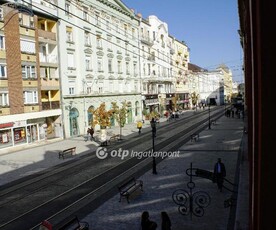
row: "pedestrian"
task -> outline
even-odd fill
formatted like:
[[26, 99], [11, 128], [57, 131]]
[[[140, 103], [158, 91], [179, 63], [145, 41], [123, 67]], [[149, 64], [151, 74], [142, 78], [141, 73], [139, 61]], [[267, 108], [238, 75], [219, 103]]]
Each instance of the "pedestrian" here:
[[167, 212], [163, 211], [161, 213], [161, 218], [162, 222], [161, 226], [162, 226], [161, 230], [171, 230], [171, 222]]
[[142, 121], [138, 121], [137, 124], [138, 131], [139, 135], [140, 135], [143, 124]]
[[91, 131], [89, 131], [90, 135], [90, 139], [91, 141], [95, 138], [93, 136], [94, 134], [94, 130], [92, 126], [89, 130]]
[[88, 141], [90, 134], [90, 128], [88, 126], [87, 132], [86, 139], [85, 137], [85, 142]]
[[214, 169], [214, 182], [216, 182], [218, 187], [219, 191], [222, 192], [223, 182], [224, 182], [224, 178], [226, 175], [226, 171], [224, 163], [221, 162], [221, 158], [218, 158], [218, 160], [215, 164]]
[[152, 222], [149, 218], [149, 213], [148, 211], [144, 211], [142, 214], [141, 219], [141, 224], [142, 230], [156, 230], [157, 228], [157, 223], [153, 221]]

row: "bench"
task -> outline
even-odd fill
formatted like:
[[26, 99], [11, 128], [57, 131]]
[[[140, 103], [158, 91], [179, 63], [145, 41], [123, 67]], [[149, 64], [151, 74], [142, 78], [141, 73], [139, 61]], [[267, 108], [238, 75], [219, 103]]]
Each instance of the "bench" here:
[[72, 155], [76, 153], [76, 147], [73, 147], [69, 148], [59, 152], [59, 158], [61, 158], [62, 156], [63, 160], [65, 156], [69, 154]]
[[113, 135], [109, 138], [108, 142], [109, 140], [109, 143], [113, 142], [114, 140], [114, 142], [120, 139], [120, 135], [118, 134], [114, 135]]
[[214, 119], [212, 119], [211, 122], [212, 125], [215, 125], [216, 124], [216, 120]]
[[129, 202], [129, 196], [133, 193], [134, 193], [139, 187], [142, 192], [143, 190], [143, 181], [141, 180], [137, 180], [133, 177], [131, 178], [122, 184], [123, 185], [118, 186], [118, 189], [120, 194], [120, 198], [119, 202], [121, 202], [121, 198], [124, 197], [126, 197], [128, 204]]
[[89, 224], [87, 222], [81, 221], [83, 222], [79, 221], [79, 220], [77, 216], [73, 216], [68, 218], [56, 227], [55, 229], [60, 230], [89, 230]]
[[196, 142], [199, 138], [199, 134], [197, 133], [192, 134], [190, 137], [192, 143], [193, 141]]
[[105, 141], [100, 141], [100, 146], [107, 146], [108, 144], [108, 140], [103, 140]]

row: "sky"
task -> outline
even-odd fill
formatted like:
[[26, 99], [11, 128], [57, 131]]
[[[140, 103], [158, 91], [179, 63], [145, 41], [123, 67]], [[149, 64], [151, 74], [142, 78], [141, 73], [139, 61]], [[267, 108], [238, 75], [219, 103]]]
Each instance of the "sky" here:
[[210, 70], [214, 69], [220, 64], [225, 64], [232, 72], [233, 76], [233, 80], [239, 83], [243, 82], [242, 61], [243, 63], [243, 53], [238, 34], [239, 26], [239, 21], [237, 0], [121, 0], [127, 7], [134, 10], [136, 14], [141, 13], [143, 18], [148, 18], [149, 15], [155, 15], [162, 21], [168, 24], [169, 34], [178, 40], [186, 43], [190, 49], [190, 62], [203, 68]]

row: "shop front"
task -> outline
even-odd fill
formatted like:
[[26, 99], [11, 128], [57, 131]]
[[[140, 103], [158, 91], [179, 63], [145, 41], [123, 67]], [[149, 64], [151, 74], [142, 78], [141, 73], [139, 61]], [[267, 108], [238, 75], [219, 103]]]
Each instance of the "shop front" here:
[[[5, 150], [3, 149], [15, 147], [20, 145], [24, 145], [30, 144], [52, 138], [56, 138], [63, 137], [63, 133], [61, 123], [61, 116], [50, 116], [48, 117], [27, 118], [24, 120], [18, 120], [11, 122], [0, 123], [0, 150]], [[10, 118], [11, 119], [15, 120], [16, 119]]]
[[15, 122], [11, 122], [2, 124], [0, 124], [0, 149], [16, 146], [18, 145], [31, 143], [39, 140], [38, 135], [38, 124], [29, 124], [28, 125], [26, 121], [19, 121]]

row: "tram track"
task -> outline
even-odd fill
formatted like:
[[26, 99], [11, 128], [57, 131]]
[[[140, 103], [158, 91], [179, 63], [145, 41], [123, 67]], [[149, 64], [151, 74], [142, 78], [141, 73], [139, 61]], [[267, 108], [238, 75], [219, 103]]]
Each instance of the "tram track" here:
[[[62, 166], [62, 169], [57, 168], [53, 171], [50, 171], [48, 175], [39, 175], [38, 178], [34, 178], [29, 182], [24, 182], [20, 185], [0, 192], [0, 211], [5, 214], [1, 217], [0, 226], [1, 229], [16, 229], [15, 226], [27, 226], [23, 229], [35, 229], [43, 219], [56, 219], [52, 222], [58, 222], [61, 218], [57, 217], [61, 214], [64, 215], [65, 211], [71, 208], [70, 213], [77, 209], [78, 203], [84, 203], [78, 206], [83, 206], [88, 203], [85, 199], [91, 202], [100, 189], [114, 189], [118, 183], [122, 182], [125, 175], [129, 176], [131, 171], [135, 172], [139, 171], [139, 165], [144, 166], [151, 163], [150, 158], [144, 158], [140, 159], [134, 158], [129, 158], [124, 160], [117, 158], [110, 158], [104, 159], [105, 163], [98, 159], [94, 156], [85, 157]], [[162, 139], [156, 138], [155, 150], [159, 151], [165, 148], [172, 148], [182, 144], [184, 139], [188, 140], [190, 133], [207, 127], [208, 111], [198, 116], [193, 116], [177, 120], [158, 127], [157, 135]], [[108, 151], [118, 148], [133, 149], [136, 151], [147, 151], [151, 150], [151, 132], [149, 131], [140, 137], [134, 137], [127, 142], [123, 142], [107, 147]], [[222, 110], [212, 111], [212, 117], [221, 116]], [[182, 139], [182, 143], [178, 140]], [[136, 166], [137, 170], [133, 170]]]

